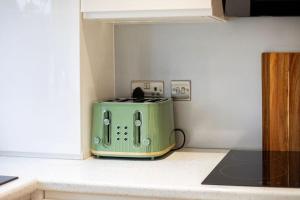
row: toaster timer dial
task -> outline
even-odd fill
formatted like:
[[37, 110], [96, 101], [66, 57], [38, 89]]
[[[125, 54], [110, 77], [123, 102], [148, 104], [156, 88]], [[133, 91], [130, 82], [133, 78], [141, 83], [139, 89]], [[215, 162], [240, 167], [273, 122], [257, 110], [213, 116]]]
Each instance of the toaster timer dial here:
[[94, 137], [94, 144], [100, 144], [101, 140], [99, 137]]
[[151, 140], [148, 138], [147, 138], [143, 140], [143, 145], [145, 146], [149, 146], [151, 144]]

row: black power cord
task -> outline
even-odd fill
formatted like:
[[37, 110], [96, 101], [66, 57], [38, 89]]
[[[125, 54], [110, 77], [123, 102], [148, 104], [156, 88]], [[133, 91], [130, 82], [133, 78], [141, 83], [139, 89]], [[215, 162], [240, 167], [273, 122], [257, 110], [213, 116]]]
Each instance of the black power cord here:
[[183, 137], [183, 141], [181, 145], [178, 147], [174, 149], [171, 150], [174, 151], [182, 149], [184, 146], [186, 141], [186, 137], [185, 133], [182, 129], [176, 128], [175, 130], [174, 128], [174, 133], [180, 132]]

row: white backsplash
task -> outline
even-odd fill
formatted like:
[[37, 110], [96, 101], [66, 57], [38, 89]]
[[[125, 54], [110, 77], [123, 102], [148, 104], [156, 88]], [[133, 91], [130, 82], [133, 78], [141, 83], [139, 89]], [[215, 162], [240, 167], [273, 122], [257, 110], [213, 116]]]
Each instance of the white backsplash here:
[[141, 25], [120, 25], [115, 27], [116, 73], [116, 96], [128, 96], [130, 92], [130, 80], [166, 80], [165, 92], [170, 95], [170, 80], [192, 80], [192, 102], [175, 102], [175, 109], [176, 127], [185, 129], [187, 133], [187, 147], [214, 148], [261, 149], [261, 124], [262, 115], [261, 106], [261, 53], [265, 51], [300, 51], [300, 18], [242, 18], [238, 19], [231, 19], [225, 23], [177, 24]]

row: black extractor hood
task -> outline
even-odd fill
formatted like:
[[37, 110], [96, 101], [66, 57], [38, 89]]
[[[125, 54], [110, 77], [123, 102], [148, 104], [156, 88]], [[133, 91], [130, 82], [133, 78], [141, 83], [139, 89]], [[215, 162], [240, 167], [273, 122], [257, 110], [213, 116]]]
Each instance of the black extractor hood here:
[[227, 16], [240, 17], [245, 17], [270, 16], [300, 16], [300, 0], [223, 0], [224, 9]]

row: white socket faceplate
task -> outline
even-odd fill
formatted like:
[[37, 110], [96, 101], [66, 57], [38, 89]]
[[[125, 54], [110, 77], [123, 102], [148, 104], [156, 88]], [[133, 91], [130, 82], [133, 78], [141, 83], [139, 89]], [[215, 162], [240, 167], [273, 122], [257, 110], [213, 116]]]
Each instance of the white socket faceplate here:
[[143, 91], [145, 93], [145, 97], [163, 97], [164, 95], [164, 81], [160, 81], [144, 80], [135, 80], [131, 82], [131, 93], [133, 93], [134, 89], [138, 87], [140, 87]]
[[178, 101], [191, 101], [191, 81], [189, 80], [176, 80], [172, 81], [171, 82], [171, 95], [173, 99], [173, 100]]

